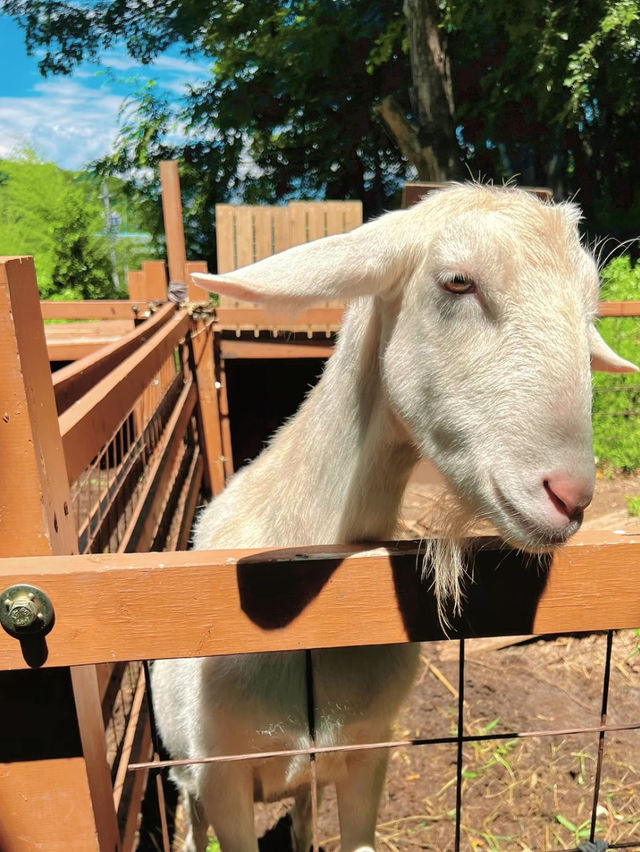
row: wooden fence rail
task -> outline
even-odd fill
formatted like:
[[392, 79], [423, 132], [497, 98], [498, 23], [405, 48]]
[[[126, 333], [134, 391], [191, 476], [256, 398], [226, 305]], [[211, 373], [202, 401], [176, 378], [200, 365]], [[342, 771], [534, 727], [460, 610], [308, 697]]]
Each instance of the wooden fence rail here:
[[[80, 665], [95, 662], [378, 644], [439, 639], [445, 635], [438, 620], [434, 595], [421, 576], [420, 545], [412, 543], [368, 550], [361, 547], [311, 547], [290, 549], [94, 555], [0, 560], [0, 586], [29, 582], [49, 594], [56, 613], [56, 624], [47, 637], [47, 666]], [[547, 561], [502, 547], [496, 540], [479, 540], [473, 559], [475, 582], [468, 587], [463, 617], [452, 620], [451, 638], [556, 633], [640, 626], [640, 596], [629, 594], [629, 589], [640, 588], [640, 537], [599, 531], [581, 533]], [[27, 667], [19, 642], [6, 635], [0, 637], [0, 669]]]

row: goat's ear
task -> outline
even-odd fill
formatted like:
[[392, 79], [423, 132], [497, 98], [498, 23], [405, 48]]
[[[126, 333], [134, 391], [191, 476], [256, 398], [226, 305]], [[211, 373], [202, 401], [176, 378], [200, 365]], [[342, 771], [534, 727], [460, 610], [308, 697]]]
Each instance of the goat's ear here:
[[232, 272], [217, 275], [194, 273], [192, 277], [195, 284], [207, 290], [241, 300], [268, 303], [270, 307], [299, 310], [319, 301], [335, 299], [346, 300], [362, 295], [386, 292], [398, 280], [408, 261], [403, 260], [403, 228], [396, 226], [398, 213], [392, 213], [345, 234], [327, 237], [295, 247]]
[[592, 370], [597, 371], [618, 373], [639, 371], [639, 369], [636, 365], [618, 356], [606, 343], [595, 328], [592, 326], [589, 331], [589, 340], [591, 359], [591, 366]]

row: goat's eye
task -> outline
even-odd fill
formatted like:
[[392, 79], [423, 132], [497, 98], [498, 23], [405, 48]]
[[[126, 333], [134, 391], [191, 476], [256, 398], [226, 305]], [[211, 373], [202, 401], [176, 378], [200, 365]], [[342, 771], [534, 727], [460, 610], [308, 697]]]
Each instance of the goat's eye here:
[[455, 274], [443, 282], [444, 288], [450, 292], [456, 294], [464, 294], [476, 292], [476, 286], [474, 281], [470, 278], [463, 274]]

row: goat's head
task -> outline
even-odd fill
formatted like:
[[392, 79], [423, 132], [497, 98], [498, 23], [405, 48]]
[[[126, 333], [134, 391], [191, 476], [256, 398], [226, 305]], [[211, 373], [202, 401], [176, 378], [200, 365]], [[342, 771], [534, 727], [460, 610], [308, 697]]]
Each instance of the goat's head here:
[[388, 400], [416, 445], [443, 472], [464, 504], [472, 511], [493, 522], [508, 543], [539, 551], [561, 544], [580, 527], [583, 510], [592, 498], [595, 473], [592, 447], [590, 367], [621, 372], [636, 369], [611, 351], [595, 329], [599, 285], [596, 264], [580, 243], [577, 225], [580, 215], [574, 204], [548, 205], [519, 189], [476, 186], [456, 186], [435, 194], [410, 210], [389, 214], [350, 233], [313, 242], [223, 276], [193, 276], [199, 285], [240, 298], [300, 308], [320, 299], [345, 298], [369, 294], [379, 297], [383, 315], [381, 349], [382, 377]]

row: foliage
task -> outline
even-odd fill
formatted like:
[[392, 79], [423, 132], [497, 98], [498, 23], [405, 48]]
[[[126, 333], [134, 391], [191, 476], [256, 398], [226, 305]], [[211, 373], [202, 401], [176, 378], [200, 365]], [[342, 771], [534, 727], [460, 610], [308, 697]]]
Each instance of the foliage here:
[[[416, 102], [417, 82], [411, 79], [403, 4], [377, 0], [264, 0], [260, 2], [161, 0], [151, 3], [74, 0], [52, 4], [44, 0], [0, 0], [1, 7], [24, 27], [28, 49], [39, 52], [42, 73], [69, 74], [84, 60], [98, 59], [104, 49], [123, 44], [133, 58], [150, 64], [172, 44], [188, 55], [209, 57], [212, 77], [204, 84], [190, 87], [178, 103], [151, 85], [136, 94], [123, 112], [121, 133], [115, 153], [101, 164], [101, 172], [127, 176], [129, 196], [140, 200], [150, 228], [159, 233], [156, 192], [144, 171], [163, 158], [180, 158], [187, 205], [187, 238], [193, 253], [213, 261], [213, 208], [216, 201], [270, 202], [294, 196], [363, 199], [366, 217], [392, 204], [399, 185], [410, 173], [373, 109], [392, 94], [406, 120], [404, 130], [414, 132], [418, 147], [429, 145], [431, 130]], [[634, 150], [640, 130], [640, 76], [637, 72], [640, 31], [640, 0], [488, 0], [434, 0], [429, 7], [435, 20], [424, 27], [425, 51], [439, 14], [451, 61], [457, 132], [451, 143], [470, 171], [500, 179], [519, 174], [524, 183], [551, 186], [560, 198], [578, 190], [590, 224], [598, 230], [633, 228], [640, 211], [640, 163]]]
[[626, 498], [628, 514], [640, 517], [640, 496], [635, 496]]
[[113, 297], [117, 295], [116, 285], [109, 286], [113, 271], [104, 241], [98, 241], [91, 235], [91, 214], [80, 197], [70, 188], [61, 199], [61, 208], [64, 212], [64, 218], [53, 226], [53, 239], [55, 246], [55, 255], [51, 278], [51, 287], [56, 296], [63, 299], [79, 298], [84, 299], [95, 299]]
[[[136, 266], [141, 258], [149, 259], [153, 252], [151, 246], [136, 244], [131, 239], [115, 240], [115, 256], [120, 288], [114, 282], [113, 269], [105, 229], [103, 202], [100, 197], [102, 185], [86, 174], [64, 171], [53, 164], [40, 162], [33, 151], [24, 148], [10, 159], [0, 160], [0, 254], [9, 255], [29, 254], [34, 256], [40, 293], [43, 298], [100, 298], [121, 297], [125, 295], [125, 268]], [[110, 189], [116, 202], [114, 209], [132, 230], [138, 227], [137, 220], [128, 216], [127, 209], [119, 194], [116, 182], [110, 181]]]
[[[618, 374], [604, 373], [595, 373], [593, 378], [594, 386], [594, 449], [598, 463], [616, 468], [631, 470], [640, 468], [640, 381], [637, 373]], [[611, 261], [602, 271], [602, 283], [601, 298], [610, 300], [629, 299], [640, 300], [640, 263], [632, 265], [629, 256], [621, 256]], [[623, 357], [640, 365], [640, 319], [630, 318], [605, 318], [600, 321], [599, 328], [606, 341]]]

